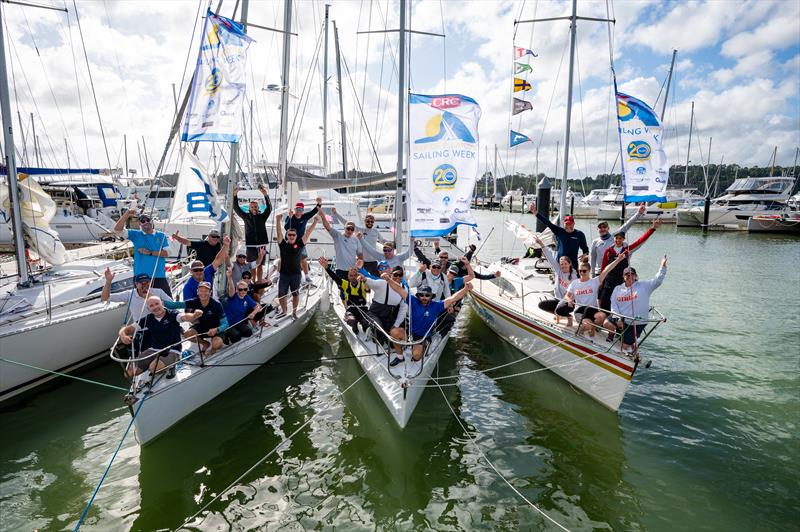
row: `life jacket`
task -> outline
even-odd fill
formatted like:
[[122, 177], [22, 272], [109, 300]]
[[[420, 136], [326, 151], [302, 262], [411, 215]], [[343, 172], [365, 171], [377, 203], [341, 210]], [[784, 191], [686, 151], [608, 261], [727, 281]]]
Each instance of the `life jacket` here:
[[354, 285], [347, 280], [342, 280], [340, 284], [340, 289], [344, 297], [345, 304], [351, 303], [355, 305], [366, 305], [366, 283], [360, 282]]

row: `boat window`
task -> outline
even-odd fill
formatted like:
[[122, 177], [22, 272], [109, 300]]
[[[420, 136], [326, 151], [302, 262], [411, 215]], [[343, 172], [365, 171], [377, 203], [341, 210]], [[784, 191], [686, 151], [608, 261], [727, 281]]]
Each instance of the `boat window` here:
[[[132, 288], [134, 284], [133, 282], [133, 278], [130, 277], [125, 279], [117, 281], [113, 281], [110, 288], [111, 293], [121, 292]], [[102, 292], [102, 286], [92, 291], [87, 295], [93, 295]]]
[[154, 190], [149, 193], [148, 197], [149, 199], [172, 198], [174, 195], [174, 190]]
[[517, 291], [514, 285], [506, 279], [502, 277], [498, 277], [489, 281], [495, 284], [503, 291], [514, 296], [518, 295]]

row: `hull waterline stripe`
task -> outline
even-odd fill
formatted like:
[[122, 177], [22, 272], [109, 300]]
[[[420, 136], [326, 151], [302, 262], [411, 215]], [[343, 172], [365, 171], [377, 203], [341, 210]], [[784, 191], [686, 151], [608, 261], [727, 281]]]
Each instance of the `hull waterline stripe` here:
[[[502, 318], [516, 326], [523, 329], [552, 344], [561, 344], [559, 347], [628, 381], [632, 379], [632, 369], [617, 361], [609, 358], [602, 354], [573, 343], [550, 332], [532, 323], [526, 321], [491, 303], [479, 296], [473, 291], [471, 295], [479, 304], [490, 308], [499, 314]], [[609, 365], [619, 366], [622, 370], [613, 367]]]

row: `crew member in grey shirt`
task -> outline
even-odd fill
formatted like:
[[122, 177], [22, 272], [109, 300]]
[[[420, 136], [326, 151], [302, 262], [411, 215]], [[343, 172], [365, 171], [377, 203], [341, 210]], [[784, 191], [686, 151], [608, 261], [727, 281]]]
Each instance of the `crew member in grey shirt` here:
[[611, 231], [607, 222], [602, 219], [597, 225], [599, 236], [591, 243], [589, 257], [590, 255], [590, 267], [593, 276], [599, 275], [604, 254], [606, 249], [614, 245], [614, 240], [612, 235], [621, 231], [626, 233], [629, 229], [646, 211], [646, 207], [643, 203], [638, 209], [636, 213], [618, 229]]
[[336, 264], [336, 273], [342, 278], [347, 278], [349, 269], [355, 267], [356, 261], [363, 258], [361, 242], [355, 234], [356, 227], [352, 221], [346, 221], [344, 229], [344, 233], [342, 233], [332, 227], [325, 214], [321, 211], [317, 214], [321, 219], [323, 225], [333, 239]]
[[[380, 233], [374, 226], [375, 222], [375, 218], [373, 214], [369, 213], [365, 216], [364, 223], [364, 227], [356, 226], [356, 233], [362, 241], [362, 246], [366, 255], [366, 259], [364, 264], [364, 268], [373, 275], [377, 276], [377, 262], [383, 260], [383, 256], [377, 259], [372, 258], [377, 254], [368, 252], [378, 250], [378, 244], [386, 244], [387, 242]], [[333, 219], [344, 225], [347, 223], [345, 219], [337, 213], [335, 206], [331, 211]]]

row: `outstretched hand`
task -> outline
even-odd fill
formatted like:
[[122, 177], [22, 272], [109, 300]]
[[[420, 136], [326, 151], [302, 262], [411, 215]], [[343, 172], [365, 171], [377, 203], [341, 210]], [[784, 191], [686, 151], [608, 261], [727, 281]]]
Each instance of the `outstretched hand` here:
[[638, 214], [641, 215], [645, 214], [646, 210], [646, 204], [643, 203], [643, 204], [639, 206], [638, 210]]
[[666, 253], [661, 260], [661, 266], [666, 268], [668, 259]]
[[663, 221], [661, 218], [657, 218], [653, 223], [653, 228], [656, 229], [660, 228], [661, 224], [662, 226]]
[[327, 269], [329, 264], [329, 262], [326, 258], [321, 256], [318, 260], [319, 264], [325, 269]]
[[111, 271], [110, 267], [107, 266], [104, 271], [104, 276], [107, 282], [110, 283], [112, 282], [115, 276], [115, 274]]

